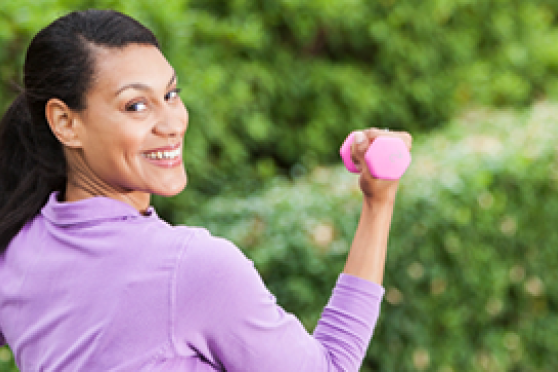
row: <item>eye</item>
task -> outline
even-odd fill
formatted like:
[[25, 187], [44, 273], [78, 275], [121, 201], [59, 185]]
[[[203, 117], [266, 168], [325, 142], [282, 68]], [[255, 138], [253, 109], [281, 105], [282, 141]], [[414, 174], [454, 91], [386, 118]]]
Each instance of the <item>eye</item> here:
[[143, 111], [148, 108], [145, 102], [139, 101], [140, 102], [135, 102], [130, 104], [125, 107], [126, 111], [133, 112], [138, 112]]
[[180, 88], [177, 88], [172, 90], [165, 95], [165, 100], [170, 100], [174, 99], [178, 97], [181, 90]]

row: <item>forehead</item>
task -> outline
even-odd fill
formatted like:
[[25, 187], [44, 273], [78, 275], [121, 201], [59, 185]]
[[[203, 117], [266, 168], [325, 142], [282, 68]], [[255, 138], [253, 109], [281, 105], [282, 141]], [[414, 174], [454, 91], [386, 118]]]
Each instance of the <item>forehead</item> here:
[[122, 48], [94, 47], [94, 56], [95, 62], [93, 83], [91, 88], [92, 92], [101, 90], [115, 92], [122, 86], [132, 83], [141, 83], [154, 89], [159, 88], [162, 84], [165, 88], [174, 70], [156, 46], [136, 44], [131, 44]]

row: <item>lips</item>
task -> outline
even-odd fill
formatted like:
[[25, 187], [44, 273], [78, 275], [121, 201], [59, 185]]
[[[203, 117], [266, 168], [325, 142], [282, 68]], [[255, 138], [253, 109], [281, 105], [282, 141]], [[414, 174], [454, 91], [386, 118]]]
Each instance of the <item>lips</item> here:
[[150, 150], [142, 153], [142, 157], [143, 157], [150, 163], [159, 167], [166, 168], [172, 168], [178, 166], [182, 164], [182, 148], [180, 143], [173, 146], [168, 146]]

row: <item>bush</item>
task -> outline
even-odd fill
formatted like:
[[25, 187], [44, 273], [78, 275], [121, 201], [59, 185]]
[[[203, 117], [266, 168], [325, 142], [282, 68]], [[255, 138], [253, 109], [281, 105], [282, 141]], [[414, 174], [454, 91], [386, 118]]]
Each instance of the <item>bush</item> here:
[[[558, 366], [555, 350], [558, 340], [558, 256], [555, 251], [558, 241], [555, 220], [558, 210], [558, 159], [557, 144], [558, 106], [544, 103], [522, 112], [480, 110], [471, 112], [444, 129], [418, 139], [413, 151], [413, 163], [402, 181], [391, 231], [385, 281], [386, 295], [381, 318], [362, 371], [556, 371]], [[292, 186], [280, 181], [262, 194], [242, 199], [216, 198], [199, 206], [197, 216], [182, 216], [184, 222], [208, 227], [213, 233], [230, 238], [254, 261], [268, 286], [285, 308], [299, 316], [308, 329], [313, 329], [344, 262], [358, 219], [360, 199], [355, 177], [338, 168], [319, 168]]]
[[[283, 0], [279, 1], [169, 0], [162, 7], [158, 1], [73, 0], [23, 1], [7, 3], [0, 11], [0, 81], [0, 111], [14, 95], [11, 82], [20, 82], [22, 55], [31, 36], [54, 18], [71, 10], [92, 7], [117, 9], [136, 17], [153, 29], [161, 40], [165, 54], [177, 69], [184, 100], [191, 113], [191, 124], [186, 139], [186, 162], [192, 176], [192, 187], [205, 194], [217, 194], [228, 184], [249, 192], [259, 187], [264, 180], [279, 174], [294, 176], [319, 164], [337, 161], [335, 150], [350, 130], [373, 125], [417, 131], [439, 127], [457, 110], [472, 103], [490, 105], [523, 105], [540, 96], [558, 93], [558, 86], [553, 78], [558, 68], [556, 5], [550, 1], [492, 1], [470, 0], [440, 1], [373, 1]], [[159, 206], [171, 213], [176, 203], [186, 207], [196, 203], [183, 197]]]

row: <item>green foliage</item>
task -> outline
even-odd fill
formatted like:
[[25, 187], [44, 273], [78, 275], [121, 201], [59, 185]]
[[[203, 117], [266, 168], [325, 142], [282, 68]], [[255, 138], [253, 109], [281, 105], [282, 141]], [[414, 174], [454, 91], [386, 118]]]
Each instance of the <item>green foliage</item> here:
[[0, 371], [3, 372], [15, 372], [19, 371], [15, 365], [12, 355], [8, 347], [5, 346], [0, 348]]
[[[418, 139], [413, 151], [413, 164], [402, 180], [392, 226], [385, 280], [386, 293], [383, 312], [362, 371], [554, 371], [558, 369], [558, 359], [555, 354], [558, 337], [558, 258], [555, 251], [558, 241], [555, 219], [558, 214], [558, 161], [557, 144], [558, 105], [540, 104], [525, 112], [514, 112], [481, 110], [471, 112], [444, 129]], [[343, 264], [357, 223], [361, 199], [355, 176], [339, 168], [319, 168], [293, 185], [281, 180], [261, 194], [241, 199], [219, 197], [199, 206], [197, 216], [182, 216], [185, 223], [206, 226], [215, 234], [232, 239], [253, 260], [271, 291], [277, 295], [279, 303], [299, 316], [309, 329], [313, 329]]]
[[[239, 0], [168, 0], [164, 5], [152, 0], [123, 1], [113, 0], [24, 0], [5, 4], [0, 11], [0, 112], [14, 96], [13, 82], [20, 82], [23, 53], [32, 35], [54, 18], [71, 10], [90, 8], [113, 8], [134, 16], [154, 30], [161, 40], [165, 54], [177, 70], [184, 100], [190, 112], [191, 123], [186, 139], [186, 163], [192, 176], [191, 187], [205, 194], [216, 194], [231, 184], [250, 192], [264, 180], [278, 174], [291, 175], [330, 161], [337, 161], [336, 149], [350, 130], [370, 126], [401, 128], [414, 132], [439, 126], [457, 110], [472, 103], [492, 105], [521, 105], [541, 96], [558, 94], [558, 86], [552, 76], [558, 69], [558, 49], [553, 47], [558, 39], [556, 23], [557, 6], [550, 0], [525, 1], [447, 0], [418, 1], [413, 0], [351, 1], [305, 0], [253, 1]], [[159, 206], [170, 212], [177, 203], [184, 207], [194, 204], [193, 199], [182, 197]]]

